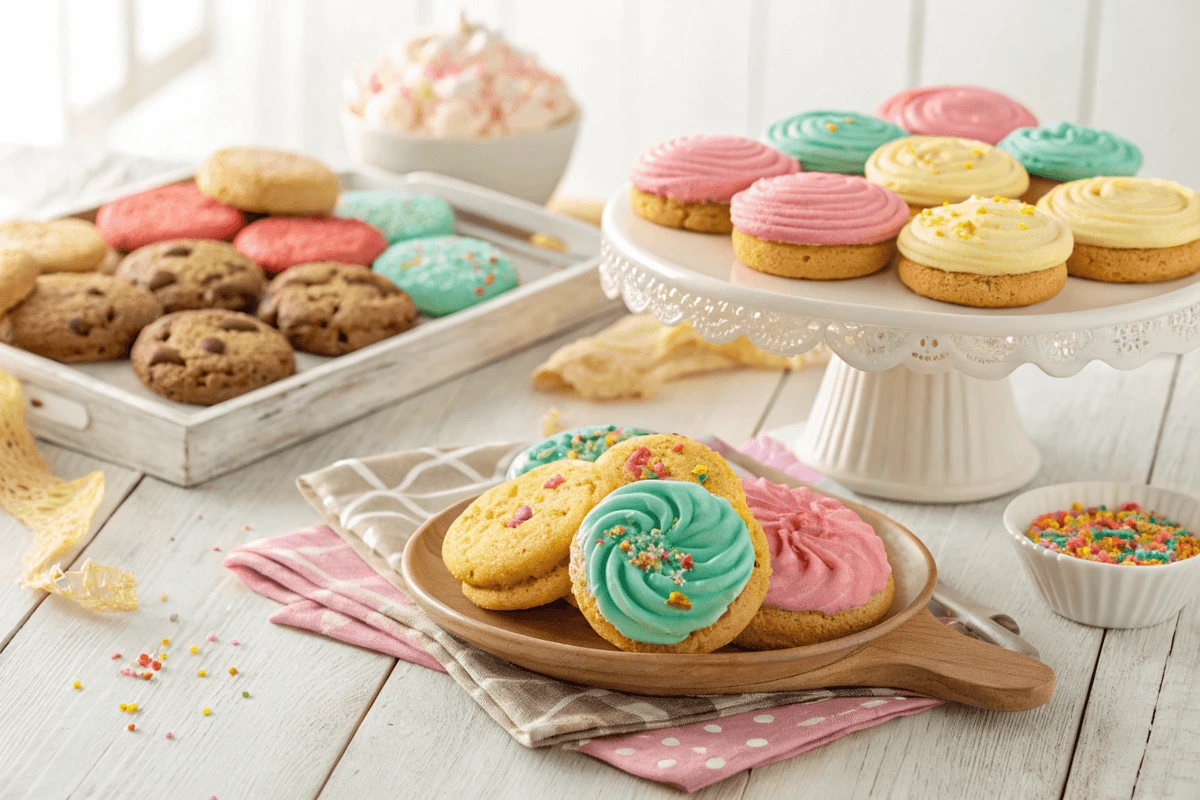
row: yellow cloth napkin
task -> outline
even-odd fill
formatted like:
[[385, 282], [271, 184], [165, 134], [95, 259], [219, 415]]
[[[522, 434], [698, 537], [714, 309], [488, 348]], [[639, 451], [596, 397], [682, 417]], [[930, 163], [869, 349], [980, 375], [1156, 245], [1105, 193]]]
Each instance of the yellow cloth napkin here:
[[626, 316], [598, 333], [562, 347], [532, 373], [534, 388], [544, 391], [572, 391], [588, 399], [597, 400], [651, 396], [667, 381], [684, 376], [745, 366], [777, 370], [789, 370], [827, 362], [830, 353], [822, 346], [798, 356], [786, 357], [764, 353], [743, 337], [727, 344], [715, 345], [705, 341], [686, 323], [671, 327], [663, 325], [648, 314]]

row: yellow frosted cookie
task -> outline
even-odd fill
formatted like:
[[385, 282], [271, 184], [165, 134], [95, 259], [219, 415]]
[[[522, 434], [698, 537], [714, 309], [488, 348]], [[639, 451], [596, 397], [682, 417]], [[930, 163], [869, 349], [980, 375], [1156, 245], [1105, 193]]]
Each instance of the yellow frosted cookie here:
[[901, 197], [915, 214], [926, 208], [965, 200], [973, 195], [1019, 197], [1029, 188], [1029, 176], [1023, 166], [1008, 153], [982, 141], [958, 137], [921, 135], [904, 137], [885, 143], [872, 153], [865, 165], [865, 175], [868, 180], [886, 187]]
[[611, 477], [585, 461], [559, 461], [535, 468], [480, 495], [451, 526], [442, 545], [442, 558], [449, 572], [462, 582], [464, 594], [477, 605], [496, 611], [530, 608], [551, 602], [569, 593], [568, 555], [571, 541], [585, 515], [617, 485]]
[[25, 251], [36, 260], [42, 273], [59, 272], [79, 272], [95, 270], [102, 264], [108, 251], [108, 247], [93, 224], [85, 220], [74, 218], [64, 218], [50, 221], [14, 220], [0, 223], [0, 250], [16, 249]]
[[338, 197], [338, 179], [328, 167], [311, 157], [286, 151], [255, 147], [230, 147], [215, 152], [199, 166], [196, 177], [196, 183], [201, 192], [222, 202], [250, 212], [281, 216], [327, 215], [332, 213]]

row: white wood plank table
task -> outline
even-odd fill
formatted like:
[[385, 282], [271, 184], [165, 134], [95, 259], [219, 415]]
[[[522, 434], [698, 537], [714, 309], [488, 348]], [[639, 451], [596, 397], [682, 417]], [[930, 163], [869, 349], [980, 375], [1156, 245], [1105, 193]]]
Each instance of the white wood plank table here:
[[[569, 424], [612, 421], [737, 441], [805, 417], [820, 377], [815, 369], [788, 375], [747, 371], [680, 381], [649, 401], [598, 404], [536, 394], [528, 386], [528, 373], [550, 351], [608, 320], [570, 332], [189, 491], [44, 443], [42, 449], [56, 472], [71, 477], [102, 467], [109, 487], [92, 536], [78, 555], [133, 570], [143, 601], [137, 613], [101, 615], [14, 586], [29, 533], [5, 515], [0, 520], [0, 797], [342, 798], [389, 797], [632, 797], [677, 795], [675, 790], [632, 778], [584, 755], [556, 750], [528, 751], [509, 739], [447, 676], [266, 621], [279, 606], [247, 590], [219, 564], [229, 549], [254, 538], [287, 532], [317, 519], [293, 487], [294, 476], [340, 458], [420, 445], [537, 436], [543, 414], [555, 405]], [[1193, 603], [1174, 620], [1142, 631], [1106, 631], [1075, 625], [1050, 613], [1019, 569], [1000, 522], [1003, 499], [955, 506], [926, 506], [867, 500], [915, 530], [935, 553], [943, 580], [965, 594], [1011, 612], [1060, 678], [1051, 703], [1033, 712], [1006, 715], [950, 705], [886, 724], [793, 759], [737, 775], [701, 793], [707, 796], [758, 797], [1194, 797], [1200, 770], [1200, 691], [1192, 674], [1200, 657], [1200, 604]], [[1014, 381], [1024, 420], [1046, 461], [1034, 483], [1093, 478], [1143, 481], [1200, 492], [1200, 469], [1191, 450], [1200, 437], [1200, 355], [1161, 358], [1127, 374], [1097, 364], [1064, 381], [1022, 368]], [[50, 153], [0, 149], [0, 198], [16, 213], [57, 201], [61, 192], [114, 186], [162, 166], [86, 149]], [[149, 684], [119, 677], [108, 654], [150, 652], [164, 636], [172, 640], [166, 674]], [[121, 702], [139, 702], [135, 718], [118, 711]]]

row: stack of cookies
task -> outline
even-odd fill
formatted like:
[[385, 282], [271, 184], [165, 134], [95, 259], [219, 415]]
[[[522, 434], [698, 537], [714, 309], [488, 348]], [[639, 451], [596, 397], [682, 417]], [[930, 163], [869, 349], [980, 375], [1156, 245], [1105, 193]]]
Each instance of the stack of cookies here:
[[518, 285], [510, 260], [487, 242], [454, 235], [455, 212], [444, 199], [390, 191], [340, 192], [336, 174], [308, 156], [265, 148], [235, 147], [214, 152], [198, 169], [194, 182], [171, 184], [121, 197], [100, 207], [92, 221], [75, 217], [44, 222], [21, 220], [0, 223], [0, 341], [66, 363], [131, 358], [134, 372], [149, 389], [172, 400], [210, 406], [294, 374], [296, 350], [323, 356], [340, 356], [403, 332], [417, 323], [419, 313], [442, 317], [496, 296]]
[[1052, 298], [1067, 284], [1067, 276], [1117, 283], [1173, 280], [1200, 272], [1200, 200], [1194, 191], [1169, 181], [1133, 177], [1143, 163], [1139, 148], [1113, 133], [1064, 122], [1042, 127], [1023, 104], [998, 92], [975, 86], [926, 86], [900, 92], [881, 103], [874, 116], [853, 111], [817, 110], [793, 115], [769, 125], [762, 144], [734, 136], [682, 136], [651, 147], [640, 155], [630, 170], [632, 211], [656, 224], [707, 233], [732, 234], [733, 250], [742, 265], [763, 273], [805, 280], [844, 280], [873, 274], [898, 261], [900, 280], [915, 293], [944, 302], [986, 308], [1026, 306]]
[[835, 499], [762, 481], [742, 482], [722, 457], [701, 443], [682, 436], [606, 426], [564, 432], [532, 446], [513, 462], [509, 480], [478, 497], [451, 525], [442, 546], [443, 561], [470, 601], [485, 609], [514, 612], [563, 600], [578, 608], [598, 635], [622, 650], [636, 652], [708, 653], [732, 643], [751, 649], [781, 649], [829, 640], [871, 627], [890, 612], [895, 588], [883, 543], [869, 525]]

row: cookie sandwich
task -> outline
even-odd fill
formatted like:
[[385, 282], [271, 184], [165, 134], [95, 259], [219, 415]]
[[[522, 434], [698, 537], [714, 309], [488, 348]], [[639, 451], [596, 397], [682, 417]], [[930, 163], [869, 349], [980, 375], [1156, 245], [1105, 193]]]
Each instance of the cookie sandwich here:
[[1061, 122], [1052, 126], [1017, 129], [1004, 138], [997, 146], [1015, 157], [1030, 175], [1030, 186], [1021, 199], [1034, 204], [1051, 189], [1062, 183], [1100, 176], [1135, 176], [1142, 165], [1142, 153], [1134, 144], [1110, 132], [1067, 122]]
[[1038, 120], [1031, 111], [1017, 101], [999, 92], [979, 86], [948, 85], [918, 87], [901, 91], [882, 101], [876, 112], [878, 116], [899, 126], [910, 133], [969, 138], [995, 144], [1016, 128], [1038, 126]]
[[816, 172], [801, 172], [758, 181], [732, 198], [733, 246], [739, 261], [753, 270], [786, 277], [822, 280], [846, 279], [868, 275], [886, 267], [896, 253], [895, 239], [910, 217], [905, 201], [886, 188], [856, 176]]
[[635, 213], [659, 225], [700, 232], [729, 234], [732, 230], [729, 204], [733, 196], [760, 178], [797, 172], [801, 167], [796, 160], [767, 145], [741, 136], [700, 134], [673, 138], [643, 151], [630, 169], [631, 204]]
[[678, 435], [661, 434], [632, 438], [607, 450], [594, 466], [620, 486], [603, 498], [583, 519], [571, 545], [570, 570], [572, 592], [580, 610], [598, 635], [623, 650], [637, 652], [709, 653], [729, 643], [749, 624], [766, 594], [771, 570], [768, 546], [761, 527], [749, 510], [740, 481], [721, 457], [702, 444]]
[[973, 195], [983, 196], [1019, 197], [1028, 189], [1029, 176], [1019, 162], [1008, 153], [980, 140], [943, 136], [921, 136], [898, 138], [883, 145], [871, 154], [865, 166], [865, 175], [868, 180], [886, 187], [904, 199], [913, 214], [919, 213], [922, 209], [965, 200]]
[[442, 546], [442, 559], [449, 572], [462, 583], [463, 594], [479, 607], [495, 610], [515, 610], [531, 608], [553, 602], [572, 591], [568, 563], [571, 542], [586, 515], [616, 487], [612, 477], [589, 462], [574, 460], [542, 465], [483, 493], [451, 524]]
[[899, 257], [898, 266], [899, 277], [913, 291], [929, 298], [961, 305], [988, 308], [1015, 307], [1033, 304], [1054, 296], [1065, 286], [1067, 275], [1066, 261], [1072, 253], [1073, 237], [1068, 227], [1053, 217], [1036, 211], [1036, 207], [1003, 197], [988, 199], [973, 197], [967, 201], [921, 212], [902, 230], [898, 238]]
[[1038, 201], [1037, 210], [1063, 222], [1074, 233], [1075, 247], [1066, 266], [1071, 275], [1100, 281], [1124, 283], [1170, 280], [1194, 274], [1200, 269], [1200, 199], [1194, 191], [1175, 182], [1159, 179], [1127, 177], [1096, 177], [1060, 184]]
[[778, 150], [798, 160], [802, 169], [808, 171], [829, 172], [862, 176], [867, 159], [874, 150], [889, 141], [906, 136], [906, 132], [897, 125], [870, 115], [846, 111], [813, 110], [793, 115], [772, 123], [765, 132], [765, 141]]
[[895, 586], [883, 543], [868, 523], [841, 503], [806, 488], [791, 488], [760, 479], [744, 482], [745, 496], [755, 519], [762, 524], [770, 549], [772, 571], [769, 588], [762, 606], [735, 641], [738, 646], [761, 650], [803, 646], [838, 638], [869, 628], [882, 619], [892, 607]]

